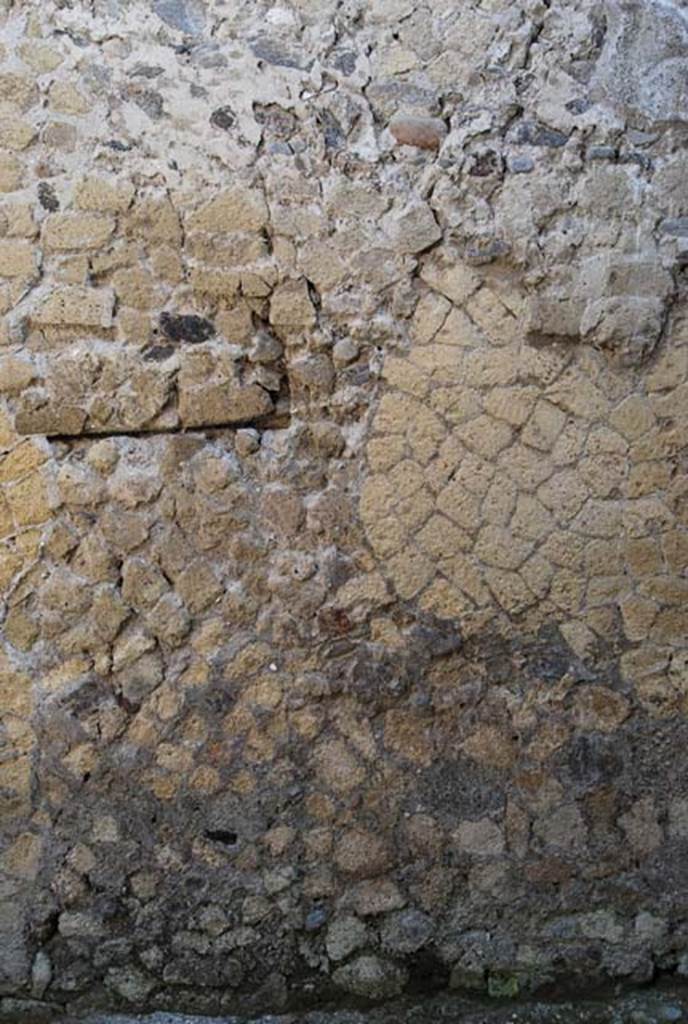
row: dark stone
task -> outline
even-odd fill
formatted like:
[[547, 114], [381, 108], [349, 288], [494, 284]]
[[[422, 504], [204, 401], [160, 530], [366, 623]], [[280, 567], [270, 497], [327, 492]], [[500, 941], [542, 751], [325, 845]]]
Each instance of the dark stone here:
[[568, 136], [560, 131], [549, 128], [536, 122], [523, 121], [516, 128], [512, 140], [518, 144], [552, 148], [559, 148], [565, 145], [568, 140]]
[[382, 938], [383, 946], [394, 953], [405, 955], [415, 953], [429, 942], [434, 930], [433, 920], [425, 913], [415, 908], [408, 908], [395, 913], [386, 920], [382, 930]]
[[500, 154], [495, 151], [489, 151], [473, 156], [471, 164], [467, 174], [473, 177], [489, 177], [499, 173], [502, 168], [502, 162]]
[[162, 95], [154, 90], [136, 87], [132, 89], [129, 94], [131, 99], [153, 120], [159, 120], [163, 117], [164, 108]]
[[649, 155], [636, 151], [632, 151], [627, 153], [622, 153], [619, 158], [619, 161], [626, 164], [633, 163], [639, 166], [645, 171], [651, 171], [654, 165], [652, 159]]
[[[276, 66], [307, 70], [303, 63], [301, 58], [281, 47], [272, 40], [265, 37], [261, 37], [251, 42], [251, 48], [256, 58]], [[310, 68], [311, 61], [308, 65]]]
[[454, 822], [463, 818], [476, 819], [488, 813], [502, 810], [505, 800], [504, 792], [496, 772], [491, 769], [479, 766], [467, 758], [459, 757], [451, 760], [436, 757], [432, 765], [420, 773], [417, 780], [419, 801], [414, 793], [409, 793], [409, 803], [414, 806], [419, 802], [432, 814], [443, 820]]
[[348, 369], [342, 377], [344, 383], [357, 386], [366, 384], [369, 381], [371, 374], [369, 365], [357, 364]]
[[412, 634], [414, 644], [430, 657], [441, 657], [455, 653], [463, 648], [463, 640], [460, 630], [450, 622], [438, 620], [434, 623], [421, 623], [413, 627]]
[[138, 63], [131, 71], [131, 77], [142, 77], [148, 79], [152, 79], [157, 77], [163, 73], [164, 69], [160, 66], [153, 66]]
[[175, 315], [164, 312], [160, 317], [160, 326], [165, 336], [173, 342], [183, 342], [198, 343], [203, 342], [214, 336], [215, 330], [213, 323], [206, 319], [193, 314], [181, 315]]
[[244, 973], [241, 964], [235, 959], [219, 956], [199, 956], [189, 953], [172, 961], [165, 966], [163, 973], [163, 980], [169, 984], [190, 986], [194, 988], [198, 986], [214, 988], [228, 986], [234, 988], [240, 984]]
[[257, 123], [264, 126], [265, 134], [281, 140], [288, 140], [293, 134], [297, 125], [296, 119], [292, 113], [277, 104], [253, 104], [254, 117]]
[[[79, 34], [74, 28], [67, 28], [62, 31], [71, 41], [76, 46], [80, 48], [85, 48], [90, 45], [90, 41], [86, 36]], [[64, 8], [69, 6], [68, 0], [60, 0], [57, 5], [60, 8]]]
[[535, 641], [517, 649], [518, 660], [523, 663], [523, 668], [530, 677], [548, 682], [556, 682], [576, 667], [576, 678], [588, 680], [592, 678], [590, 673], [581, 666], [570, 648], [566, 643], [557, 626], [551, 625], [542, 627]]
[[127, 959], [131, 956], [132, 944], [130, 940], [126, 939], [112, 939], [114, 940], [104, 941], [98, 948], [94, 956], [94, 964], [97, 968], [112, 965], [126, 965]]
[[209, 120], [212, 125], [222, 130], [226, 131], [232, 128], [236, 120], [235, 115], [230, 106], [224, 106], [218, 108], [212, 112]]
[[37, 191], [39, 202], [43, 208], [51, 212], [55, 212], [60, 208], [60, 204], [55, 192], [54, 187], [48, 183], [43, 181], [38, 184]]
[[351, 75], [355, 70], [357, 61], [356, 54], [350, 51], [344, 51], [338, 54], [337, 54], [334, 60], [334, 67], [338, 70], [345, 76]]
[[613, 783], [623, 770], [623, 758], [619, 750], [616, 738], [607, 738], [597, 734], [581, 735], [574, 738], [569, 749], [568, 765], [573, 781], [586, 788], [606, 783]]
[[205, 829], [205, 836], [212, 841], [218, 842], [226, 846], [235, 846], [238, 840], [238, 836], [236, 832], [223, 829]]
[[351, 630], [352, 626], [351, 621], [344, 610], [335, 608], [322, 608], [318, 614], [318, 625], [321, 632], [329, 636], [345, 635]]
[[329, 916], [326, 908], [322, 907], [315, 907], [307, 914], [304, 925], [305, 930], [310, 932], [317, 931], [327, 922]]
[[175, 351], [174, 346], [170, 345], [157, 345], [145, 350], [143, 354], [144, 359], [151, 361], [161, 362], [173, 355]]
[[591, 43], [595, 50], [601, 50], [605, 42], [608, 31], [608, 21], [606, 13], [602, 10], [593, 9], [590, 18], [592, 26]]
[[324, 136], [325, 148], [329, 150], [335, 149], [336, 150], [343, 148], [345, 141], [345, 137], [340, 125], [334, 116], [328, 110], [322, 110], [319, 115], [319, 123]]
[[424, 997], [423, 1001], [431, 994], [446, 989], [448, 984], [450, 972], [448, 967], [434, 951], [429, 949], [417, 951], [409, 962], [409, 981], [406, 989], [412, 995]]
[[132, 144], [123, 142], [119, 140], [113, 139], [107, 142], [108, 147], [116, 151], [121, 152], [125, 152], [129, 151], [133, 148]]
[[3, 954], [0, 963], [0, 991], [4, 992], [24, 988], [30, 976], [30, 963], [25, 931], [26, 927], [26, 918], [25, 907], [17, 900], [12, 902], [4, 901], [0, 903], [0, 948]]
[[7, 997], [1, 997], [0, 1002], [0, 1017], [10, 1021], [25, 1021], [34, 1024], [47, 1024], [59, 1014], [61, 1007], [55, 1004], [35, 999]]
[[586, 112], [592, 105], [591, 101], [586, 98], [577, 98], [570, 101], [565, 105], [567, 110], [572, 113], [580, 115]]
[[368, 703], [376, 703], [388, 697], [397, 697], [407, 692], [412, 682], [409, 666], [400, 658], [388, 653], [376, 657], [374, 651], [362, 645], [357, 658], [351, 669], [349, 688], [361, 701]]
[[591, 147], [587, 150], [586, 157], [589, 161], [598, 161], [615, 160], [617, 156], [617, 151], [614, 146], [604, 145], [596, 145]]

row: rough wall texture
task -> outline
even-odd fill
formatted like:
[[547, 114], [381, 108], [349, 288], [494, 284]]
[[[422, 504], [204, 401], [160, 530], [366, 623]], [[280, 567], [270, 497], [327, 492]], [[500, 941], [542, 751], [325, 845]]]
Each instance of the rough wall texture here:
[[450, 985], [507, 994], [559, 980], [647, 979], [657, 970], [688, 972], [688, 648], [686, 642], [688, 346], [684, 269], [688, 264], [688, 4], [683, 0], [209, 0], [0, 0], [0, 587], [2, 591], [0, 807], [0, 988], [6, 1010], [35, 1004], [249, 1010]]

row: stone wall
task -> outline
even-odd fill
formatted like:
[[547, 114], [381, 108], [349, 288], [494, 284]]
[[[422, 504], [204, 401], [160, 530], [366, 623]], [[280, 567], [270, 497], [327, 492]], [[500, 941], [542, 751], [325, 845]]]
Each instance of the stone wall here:
[[655, 972], [688, 973], [688, 477], [688, 318], [684, 300], [688, 245], [688, 4], [683, 0], [60, 0], [0, 0], [0, 992], [4, 1011], [123, 1006], [246, 1012], [448, 987], [508, 996], [547, 985], [649, 980]]

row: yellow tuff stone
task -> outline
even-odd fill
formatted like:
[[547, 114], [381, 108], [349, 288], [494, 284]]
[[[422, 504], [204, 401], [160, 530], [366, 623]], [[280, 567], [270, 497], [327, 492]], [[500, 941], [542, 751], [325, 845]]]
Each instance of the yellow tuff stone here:
[[52, 111], [61, 114], [76, 116], [86, 115], [91, 109], [91, 103], [79, 89], [68, 81], [55, 81], [51, 87], [49, 93], [49, 106]]
[[9, 193], [17, 190], [22, 187], [24, 170], [23, 164], [17, 156], [12, 153], [0, 151], [0, 193]]
[[43, 224], [42, 241], [47, 250], [65, 251], [83, 249], [98, 249], [108, 241], [114, 231], [115, 223], [111, 217], [85, 213], [80, 214], [51, 214]]
[[126, 211], [131, 204], [135, 191], [134, 187], [130, 182], [124, 181], [118, 182], [99, 177], [90, 177], [81, 180], [75, 189], [75, 204], [79, 209], [104, 213], [116, 213]]

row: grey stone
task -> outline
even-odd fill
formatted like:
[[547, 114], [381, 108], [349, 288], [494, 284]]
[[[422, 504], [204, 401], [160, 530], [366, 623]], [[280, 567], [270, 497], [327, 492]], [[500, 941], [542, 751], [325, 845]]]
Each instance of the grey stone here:
[[152, 6], [155, 13], [170, 27], [191, 35], [196, 35], [202, 32], [205, 24], [204, 7], [200, 0], [153, 0]]
[[227, 131], [233, 127], [236, 121], [236, 116], [229, 105], [216, 108], [210, 116], [210, 123], [214, 126], [222, 130]]
[[97, 938], [103, 935], [106, 931], [103, 921], [91, 914], [75, 911], [65, 911], [60, 915], [58, 926], [60, 934], [67, 937], [84, 938]]
[[581, 335], [595, 346], [608, 351], [624, 365], [639, 365], [653, 353], [661, 336], [667, 306], [660, 300], [631, 296], [603, 298], [592, 302], [586, 308], [581, 321]]
[[603, 49], [591, 79], [591, 92], [594, 98], [609, 103], [610, 99], [636, 127], [646, 128], [669, 123], [684, 123], [688, 118], [688, 107], [686, 103], [685, 60], [688, 52], [688, 24], [684, 6], [671, 0], [648, 0], [641, 4], [606, 3], [605, 8], [607, 27]]
[[160, 120], [164, 112], [164, 103], [162, 95], [155, 90], [142, 88], [133, 88], [128, 91], [131, 98], [152, 120]]
[[51, 981], [53, 975], [52, 964], [48, 955], [40, 949], [36, 954], [33, 961], [31, 972], [31, 977], [32, 995], [40, 1000]]
[[408, 908], [392, 915], [385, 921], [381, 931], [381, 935], [383, 946], [390, 951], [399, 954], [408, 954], [416, 952], [427, 944], [431, 939], [434, 929], [432, 919], [426, 914], [416, 909]]
[[511, 251], [511, 244], [507, 240], [498, 238], [488, 238], [484, 239], [478, 239], [467, 245], [464, 251], [464, 258], [466, 262], [474, 266], [482, 266], [493, 262], [508, 255]]
[[664, 234], [675, 237], [685, 238], [688, 237], [688, 216], [673, 218], [663, 220], [660, 225], [660, 231]]
[[519, 156], [513, 156], [508, 159], [508, 167], [511, 172], [517, 174], [525, 174], [530, 173], [534, 170], [535, 164], [532, 158], [528, 156], [523, 155]]
[[206, 69], [223, 68], [227, 67], [229, 63], [227, 57], [222, 51], [218, 44], [212, 41], [207, 41], [194, 46], [191, 52], [191, 61], [195, 66]]
[[614, 146], [606, 145], [593, 145], [588, 148], [586, 152], [586, 158], [590, 161], [614, 161], [617, 157], [617, 150]]
[[357, 63], [357, 57], [355, 53], [351, 51], [343, 50], [336, 53], [334, 60], [334, 67], [346, 77], [352, 75], [356, 69]]
[[0, 999], [0, 1017], [11, 1022], [20, 1021], [25, 1021], [29, 1024], [45, 1024], [55, 1019], [57, 1014], [61, 1012], [62, 1008], [56, 1004], [35, 999], [4, 997]]
[[0, 991], [18, 991], [27, 983], [30, 972], [30, 965], [27, 944], [25, 908], [19, 899], [13, 899], [12, 902], [0, 902], [0, 949], [3, 953], [0, 957]]
[[619, 162], [622, 164], [634, 164], [640, 167], [644, 172], [649, 172], [653, 169], [654, 165], [652, 158], [649, 154], [633, 151], [628, 152], [624, 151], [619, 155]]
[[251, 44], [251, 48], [256, 58], [276, 66], [297, 69], [306, 68], [308, 64], [301, 55], [297, 55], [291, 52], [277, 41], [266, 36], [262, 36], [254, 40]]
[[658, 1007], [658, 1015], [661, 1020], [669, 1022], [678, 1022], [685, 1019], [685, 1009], [677, 1005], [665, 1004]]
[[356, 950], [362, 947], [367, 941], [368, 932], [365, 924], [352, 915], [348, 915], [341, 917], [335, 918], [328, 927], [325, 942], [327, 953], [331, 960], [338, 961], [344, 959]]
[[566, 145], [568, 137], [565, 133], [531, 121], [522, 121], [514, 130], [510, 140], [518, 144], [549, 148], [559, 148]]
[[164, 67], [157, 65], [150, 65], [139, 63], [131, 71], [131, 77], [141, 77], [149, 79], [153, 79], [158, 77], [164, 73]]
[[305, 931], [312, 932], [320, 930], [327, 921], [329, 916], [326, 908], [322, 907], [316, 907], [307, 914], [304, 924]]
[[341, 988], [356, 995], [370, 999], [392, 998], [402, 992], [408, 980], [407, 972], [392, 962], [376, 956], [361, 956], [349, 964], [337, 969], [333, 975], [333, 981]]
[[142, 1006], [151, 992], [156, 986], [156, 981], [150, 976], [139, 970], [128, 968], [112, 968], [106, 973], [105, 982], [106, 986], [127, 1002], [135, 1006]]

